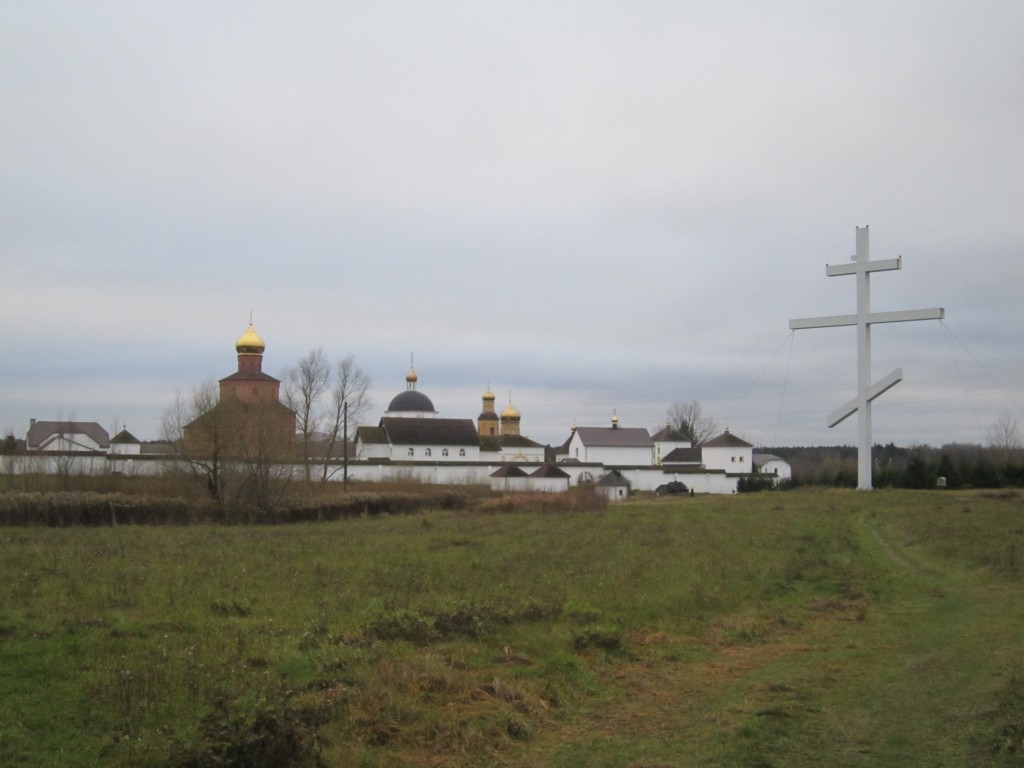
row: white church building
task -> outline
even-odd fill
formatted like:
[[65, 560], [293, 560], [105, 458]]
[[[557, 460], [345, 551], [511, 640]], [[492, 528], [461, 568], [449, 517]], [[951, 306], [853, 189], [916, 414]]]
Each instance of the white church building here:
[[468, 484], [486, 483], [497, 492], [555, 492], [590, 483], [613, 499], [625, 498], [632, 491], [654, 491], [669, 484], [697, 493], [736, 493], [739, 479], [755, 472], [752, 445], [728, 431], [695, 448], [680, 434], [666, 427], [653, 436], [644, 428], [623, 426], [615, 413], [607, 427], [575, 426], [565, 443], [552, 450], [520, 434], [521, 413], [510, 404], [500, 415], [494, 407], [495, 396], [488, 390], [482, 395], [483, 408], [475, 423], [469, 418], [442, 418], [428, 396], [418, 389], [418, 374], [410, 367], [405, 389], [394, 397], [376, 426], [357, 429], [354, 460], [349, 463], [348, 477], [367, 481], [412, 478], [431, 483]]

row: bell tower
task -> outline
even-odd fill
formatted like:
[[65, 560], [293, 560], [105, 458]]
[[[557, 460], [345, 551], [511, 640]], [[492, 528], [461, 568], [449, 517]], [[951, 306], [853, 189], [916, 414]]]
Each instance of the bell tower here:
[[482, 396], [482, 410], [478, 418], [478, 435], [482, 437], [489, 436], [497, 436], [499, 433], [499, 417], [495, 409], [495, 395], [488, 389]]

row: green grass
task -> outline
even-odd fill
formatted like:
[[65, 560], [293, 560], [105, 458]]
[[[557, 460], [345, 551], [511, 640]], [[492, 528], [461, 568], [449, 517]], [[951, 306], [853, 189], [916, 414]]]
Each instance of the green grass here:
[[675, 767], [682, 766], [904, 766], [1018, 765], [1024, 762], [1024, 622], [1021, 496], [980, 492], [801, 492], [629, 502], [598, 512], [503, 513], [442, 512], [273, 527], [3, 528], [0, 532], [0, 762], [5, 766], [199, 766], [214, 765]]

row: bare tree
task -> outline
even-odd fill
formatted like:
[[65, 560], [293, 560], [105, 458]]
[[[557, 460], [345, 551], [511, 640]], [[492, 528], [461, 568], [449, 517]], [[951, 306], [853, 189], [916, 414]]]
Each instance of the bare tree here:
[[171, 466], [170, 471], [181, 471], [202, 484], [213, 499], [221, 506], [242, 508], [254, 506], [264, 510], [271, 509], [286, 488], [294, 467], [294, 413], [276, 400], [249, 402], [233, 397], [221, 399], [218, 383], [208, 380], [194, 388], [189, 396], [178, 395], [162, 417], [162, 437], [173, 446], [177, 459]]
[[989, 444], [994, 454], [994, 459], [998, 464], [1007, 465], [1014, 461], [1021, 450], [1022, 444], [1021, 434], [1015, 419], [1009, 411], [1003, 411], [989, 430], [988, 434]]
[[232, 400], [225, 404], [233, 412], [229, 418], [237, 426], [234, 431], [237, 437], [232, 446], [232, 456], [239, 470], [230, 486], [233, 502], [237, 505], [254, 505], [265, 512], [272, 511], [285, 493], [294, 474], [294, 433], [289, 423], [293, 418], [291, 412], [277, 400], [244, 404]]
[[52, 455], [56, 474], [60, 480], [61, 486], [64, 490], [70, 489], [72, 471], [76, 464], [73, 452], [75, 441], [68, 433], [76, 417], [73, 413], [65, 419], [59, 410], [56, 419], [57, 438], [55, 443], [57, 451]]
[[689, 402], [674, 402], [667, 411], [667, 425], [685, 436], [693, 446], [698, 446], [714, 436], [718, 429], [717, 422], [711, 417], [704, 414], [698, 401]]
[[188, 396], [177, 393], [175, 399], [165, 412], [161, 422], [162, 439], [171, 445], [180, 462], [174, 466], [183, 466], [192, 477], [203, 482], [213, 499], [222, 504], [225, 500], [225, 476], [224, 468], [228, 435], [224, 412], [217, 409], [219, 394], [217, 383], [211, 379], [196, 386]]
[[320, 400], [330, 387], [331, 369], [324, 357], [322, 348], [318, 348], [312, 350], [294, 367], [287, 370], [284, 375], [284, 401], [296, 414], [296, 427], [301, 439], [302, 451], [306, 480], [311, 480], [311, 444], [321, 427], [324, 415]]
[[0, 461], [0, 471], [4, 476], [3, 484], [8, 490], [28, 490], [25, 486], [25, 478], [28, 473], [26, 465], [27, 461], [23, 451], [19, 449], [18, 441], [12, 430], [7, 430], [3, 440]]
[[321, 477], [322, 482], [330, 478], [329, 461], [340, 441], [347, 471], [349, 426], [355, 424], [359, 424], [372, 405], [369, 395], [371, 380], [362, 368], [356, 364], [354, 356], [350, 354], [338, 362], [335, 367], [327, 434], [327, 443]]
[[358, 365], [353, 355], [348, 355], [331, 367], [325, 358], [321, 347], [312, 350], [294, 367], [284, 371], [284, 401], [296, 414], [296, 427], [301, 440], [303, 464], [307, 481], [312, 480], [313, 466], [319, 463], [320, 482], [328, 480], [332, 474], [332, 460], [339, 451], [347, 458], [347, 438], [350, 425], [359, 423], [371, 406], [369, 391], [371, 384], [369, 377]]

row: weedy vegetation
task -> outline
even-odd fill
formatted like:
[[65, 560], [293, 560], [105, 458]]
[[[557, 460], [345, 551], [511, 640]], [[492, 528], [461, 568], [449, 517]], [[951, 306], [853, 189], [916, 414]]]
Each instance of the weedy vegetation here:
[[[132, 525], [127, 509], [96, 506], [94, 525], [66, 525], [69, 509], [54, 501], [51, 524], [0, 526], [0, 764], [6, 766], [375, 766], [443, 766], [661, 768], [688, 766], [1006, 766], [1024, 764], [1024, 526], [1018, 492], [801, 490], [784, 493], [636, 500], [609, 506], [537, 497], [405, 505], [395, 513], [334, 514], [323, 501], [308, 506], [304, 523], [234, 525], [192, 518], [172, 503], [162, 508], [172, 524]], [[9, 522], [19, 523], [17, 500], [8, 501]]]

